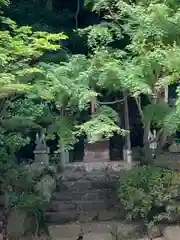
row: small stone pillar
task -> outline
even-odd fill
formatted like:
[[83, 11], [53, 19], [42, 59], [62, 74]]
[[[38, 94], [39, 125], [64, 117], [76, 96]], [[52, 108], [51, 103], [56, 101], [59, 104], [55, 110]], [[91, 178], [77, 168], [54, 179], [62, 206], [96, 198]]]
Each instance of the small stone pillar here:
[[35, 158], [35, 162], [39, 162], [43, 164], [48, 165], [49, 163], [49, 148], [47, 147], [44, 134], [38, 135], [40, 134], [36, 134], [36, 147], [34, 151]]

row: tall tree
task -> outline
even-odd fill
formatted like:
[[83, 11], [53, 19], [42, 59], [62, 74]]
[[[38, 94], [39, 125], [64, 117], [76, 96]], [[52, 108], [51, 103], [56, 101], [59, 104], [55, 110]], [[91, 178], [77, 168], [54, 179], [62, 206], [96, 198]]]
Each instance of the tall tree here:
[[[179, 118], [177, 112], [179, 108], [177, 103], [176, 109], [171, 109], [168, 105], [168, 86], [179, 80], [179, 55], [180, 51], [179, 40], [180, 35], [179, 28], [180, 9], [178, 1], [174, 0], [164, 1], [165, 0], [153, 1], [146, 1], [140, 0], [135, 3], [128, 1], [87, 1], [87, 5], [94, 11], [104, 16], [104, 21], [99, 25], [88, 28], [88, 40], [91, 47], [95, 43], [98, 47], [101, 39], [110, 47], [118, 38], [125, 37], [130, 40], [125, 49], [127, 54], [120, 63], [115, 58], [110, 62], [106, 62], [104, 66], [108, 66], [109, 73], [114, 73], [113, 78], [109, 77], [106, 84], [112, 87], [116, 86], [121, 92], [124, 88], [136, 100], [142, 120], [144, 124], [144, 146], [149, 145], [148, 135], [151, 127], [157, 128], [157, 141], [159, 141], [159, 146], [163, 147], [166, 140], [167, 135], [172, 133], [179, 125]], [[149, 103], [143, 110], [138, 98], [141, 94], [145, 94], [149, 101]], [[107, 67], [103, 70], [107, 72]]]

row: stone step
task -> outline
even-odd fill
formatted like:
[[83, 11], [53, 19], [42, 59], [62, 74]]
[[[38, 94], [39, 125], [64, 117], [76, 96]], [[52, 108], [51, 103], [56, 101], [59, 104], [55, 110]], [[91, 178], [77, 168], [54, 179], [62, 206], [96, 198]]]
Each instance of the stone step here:
[[120, 220], [124, 219], [124, 213], [123, 215], [121, 211], [118, 212], [116, 208], [114, 208], [110, 210], [104, 210], [99, 212], [96, 210], [87, 212], [76, 210], [67, 211], [59, 212], [47, 212], [46, 215], [46, 222], [52, 224], [63, 224], [73, 222], [91, 222], [95, 220], [100, 221]]
[[51, 212], [55, 212], [68, 211], [77, 210], [87, 212], [91, 212], [89, 211], [95, 210], [98, 212], [107, 209], [115, 209], [118, 211], [122, 211], [123, 207], [121, 203], [119, 201], [115, 202], [113, 202], [110, 200], [105, 201], [103, 200], [95, 201], [52, 201], [47, 210]]
[[125, 174], [122, 173], [124, 172], [106, 172], [102, 171], [84, 172], [79, 172], [75, 171], [75, 172], [64, 171], [63, 173], [59, 174], [59, 177], [60, 181], [68, 181], [85, 180], [117, 180], [121, 177], [122, 178]]
[[56, 212], [66, 211], [77, 210], [86, 212], [96, 210], [103, 210], [107, 208], [108, 207], [108, 203], [106, 201], [102, 200], [96, 201], [66, 201], [68, 202], [60, 201], [52, 201], [50, 205], [51, 205], [49, 210], [53, 212], [58, 211]]
[[[77, 240], [79, 235], [80, 236], [87, 236], [87, 234], [106, 234], [114, 232], [121, 233], [121, 234], [132, 233], [136, 232], [139, 227], [139, 225], [135, 223], [133, 224], [128, 224], [122, 223], [119, 221], [108, 221], [106, 222], [101, 222], [83, 223], [79, 224], [77, 223], [61, 225], [50, 225], [48, 229], [50, 237], [55, 240], [64, 239], [72, 239]], [[93, 240], [99, 240], [99, 238], [90, 238]]]
[[56, 192], [52, 194], [52, 200], [61, 201], [70, 201], [75, 200], [73, 201], [80, 200], [97, 200], [112, 199], [113, 201], [118, 199], [117, 193], [115, 192], [111, 189], [100, 189], [96, 190], [90, 190], [78, 192], [79, 191], [68, 191]]
[[57, 191], [67, 190], [74, 191], [76, 190], [81, 191], [91, 189], [105, 189], [109, 188], [114, 189], [116, 190], [118, 182], [118, 180], [98, 180], [82, 179], [84, 180], [70, 181], [58, 181], [57, 184]]
[[[127, 163], [123, 161], [110, 162], [106, 161], [108, 162], [94, 162], [88, 163], [82, 162], [78, 162], [66, 164], [66, 166], [64, 168], [65, 171], [73, 171], [71, 172], [77, 171], [81, 172], [84, 171], [88, 172], [97, 171], [114, 171], [116, 172], [125, 171], [129, 168], [128, 167]], [[134, 164], [136, 164], [135, 162]]]
[[163, 236], [165, 240], [179, 240], [180, 238], [180, 226], [167, 226], [169, 227], [165, 227], [165, 229], [163, 231]]
[[46, 222], [51, 224], [65, 224], [71, 222], [77, 222], [79, 217], [79, 214], [77, 210], [73, 210], [75, 211], [57, 212], [46, 212], [45, 216], [46, 218]]

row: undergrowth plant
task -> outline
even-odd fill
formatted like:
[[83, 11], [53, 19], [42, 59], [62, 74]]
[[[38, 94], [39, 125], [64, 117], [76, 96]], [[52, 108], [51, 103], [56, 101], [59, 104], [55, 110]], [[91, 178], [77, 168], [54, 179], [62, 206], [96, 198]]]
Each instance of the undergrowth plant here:
[[130, 170], [125, 177], [119, 184], [118, 190], [119, 196], [124, 206], [127, 211], [128, 217], [132, 219], [142, 219], [149, 224], [153, 224], [164, 221], [176, 221], [180, 216], [180, 205], [178, 199], [180, 192], [180, 174], [174, 171], [164, 169], [157, 167], [149, 167], [140, 167]]

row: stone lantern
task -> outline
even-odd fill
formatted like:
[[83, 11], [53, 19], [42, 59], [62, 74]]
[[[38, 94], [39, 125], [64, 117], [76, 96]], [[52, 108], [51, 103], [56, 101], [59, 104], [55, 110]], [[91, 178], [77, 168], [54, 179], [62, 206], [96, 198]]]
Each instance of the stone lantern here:
[[34, 151], [35, 158], [35, 162], [39, 162], [43, 164], [48, 165], [49, 163], [49, 148], [48, 148], [45, 140], [45, 136], [44, 133], [40, 135], [40, 134], [37, 133], [36, 136], [36, 147]]

